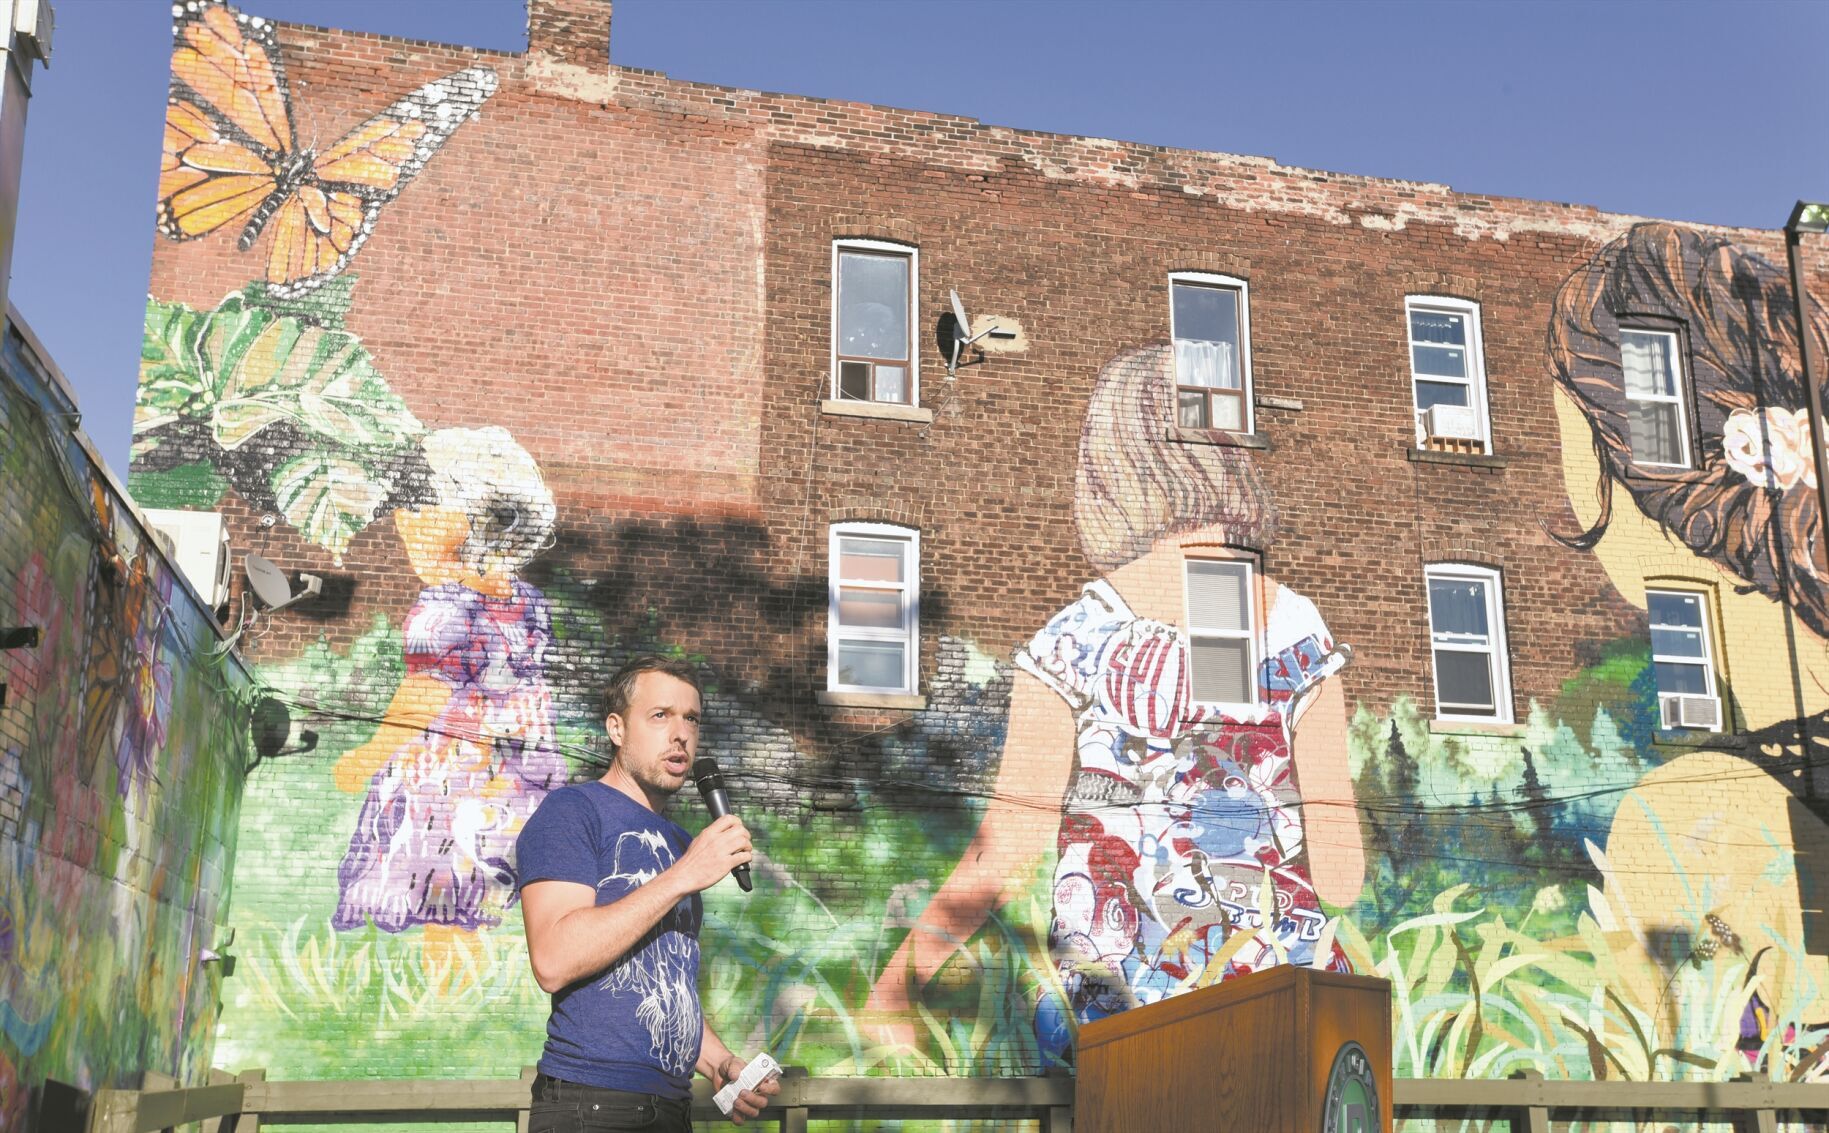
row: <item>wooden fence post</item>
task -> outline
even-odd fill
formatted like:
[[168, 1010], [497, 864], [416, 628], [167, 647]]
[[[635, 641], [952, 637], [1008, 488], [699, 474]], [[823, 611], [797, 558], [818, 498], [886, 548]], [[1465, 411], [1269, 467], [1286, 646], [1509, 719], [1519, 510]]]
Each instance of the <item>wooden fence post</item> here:
[[[200, 1123], [202, 1133], [224, 1133], [236, 1129], [234, 1123], [235, 1119], [232, 1115], [211, 1119]], [[220, 1068], [212, 1067], [206, 1079], [209, 1085], [227, 1085], [235, 1082], [234, 1076]]]
[[521, 1080], [526, 1086], [526, 1098], [517, 1115], [517, 1133], [529, 1133], [530, 1117], [530, 1110], [532, 1098], [533, 1083], [539, 1072], [536, 1066], [528, 1066], [523, 1068], [521, 1075]]
[[1737, 1133], [1777, 1133], [1777, 1114], [1775, 1110], [1767, 1109], [1739, 1110], [1733, 1112], [1733, 1125]]
[[[261, 1123], [259, 1109], [244, 1102], [245, 1110], [238, 1116], [234, 1133], [259, 1133]], [[243, 1083], [252, 1089], [265, 1082], [265, 1069], [250, 1069], [236, 1076], [235, 1080]]]
[[[1512, 1133], [1549, 1133], [1548, 1107], [1540, 1105], [1527, 1105], [1512, 1112], [1510, 1119]], [[1541, 1072], [1533, 1069], [1526, 1069], [1513, 1074], [1512, 1078], [1541, 1083], [1543, 1079]]]
[[87, 1133], [133, 1133], [138, 1112], [139, 1091], [123, 1089], [98, 1089], [91, 1096], [87, 1125]]

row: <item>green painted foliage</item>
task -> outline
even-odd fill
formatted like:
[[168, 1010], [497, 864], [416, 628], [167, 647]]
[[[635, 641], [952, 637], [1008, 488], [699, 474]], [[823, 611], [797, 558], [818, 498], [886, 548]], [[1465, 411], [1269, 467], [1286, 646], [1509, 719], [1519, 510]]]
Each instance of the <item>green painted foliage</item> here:
[[130, 478], [130, 490], [136, 502], [145, 507], [187, 509], [208, 509], [213, 507], [228, 489], [228, 481], [214, 466], [198, 460], [167, 469], [136, 472]]
[[[267, 484], [287, 518], [306, 538], [340, 556], [356, 533], [368, 526], [391, 486], [393, 457], [417, 443], [425, 428], [390, 388], [357, 337], [333, 325], [263, 303], [265, 290], [252, 288], [229, 296], [205, 314], [179, 304], [149, 301], [143, 334], [140, 397], [136, 413], [136, 461], [158, 451], [174, 427], [199, 430], [227, 466], [235, 467], [235, 454], [281, 423], [296, 430], [295, 456], [271, 472]], [[182, 499], [187, 507], [203, 495], [194, 480], [165, 471], [166, 481], [148, 480], [149, 490]]]
[[374, 368], [368, 352], [354, 335], [278, 314], [235, 293], [206, 315], [177, 304], [149, 302], [143, 340], [139, 432], [185, 418], [206, 421], [217, 445], [235, 451], [268, 426], [287, 420], [312, 438], [343, 448], [402, 448], [425, 430]]

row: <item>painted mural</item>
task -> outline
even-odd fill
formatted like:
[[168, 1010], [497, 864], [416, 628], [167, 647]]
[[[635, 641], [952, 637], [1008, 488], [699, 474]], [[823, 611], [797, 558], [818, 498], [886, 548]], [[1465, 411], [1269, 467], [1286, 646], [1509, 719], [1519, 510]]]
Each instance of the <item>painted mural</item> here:
[[[1648, 587], [1706, 594], [1730, 736], [1663, 731], [1651, 631], [1592, 646], [1514, 728], [1454, 728], [1411, 701], [1350, 704], [1343, 687], [1379, 642], [1341, 642], [1329, 628], [1330, 597], [1241, 566], [1288, 540], [1273, 485], [1249, 449], [1166, 443], [1174, 393], [1168, 344], [1125, 348], [1089, 375], [1071, 506], [1082, 572], [1017, 647], [942, 635], [927, 708], [903, 727], [864, 737], [878, 777], [831, 784], [761, 695], [711, 679], [705, 733], [736, 782], [772, 804], [751, 817], [763, 855], [752, 897], [715, 890], [706, 901], [705, 1006], [746, 1047], [829, 1074], [1026, 1074], [1067, 1067], [1082, 1022], [1278, 963], [1377, 973], [1394, 983], [1399, 1076], [1502, 1076], [1524, 1068], [1566, 1078], [1828, 1078], [1829, 972], [1804, 920], [1829, 832], [1809, 805], [1808, 758], [1829, 707], [1829, 610], [1789, 293], [1776, 268], [1743, 247], [1671, 225], [1642, 225], [1595, 251], [1557, 294], [1541, 380], [1555, 386], [1564, 482], [1576, 525], [1544, 518], [1569, 555], [1596, 558], [1625, 602], [1646, 609]], [[594, 521], [485, 405], [408, 405], [344, 317], [361, 298], [351, 260], [392, 198], [491, 97], [494, 75], [470, 67], [411, 93], [319, 154], [300, 147], [272, 28], [213, 3], [179, 13], [160, 222], [168, 237], [269, 242], [265, 266], [207, 310], [152, 298], [145, 327], [132, 485], [144, 503], [207, 508], [237, 502], [338, 561], [363, 545], [413, 583], [397, 609], [262, 662], [262, 681], [320, 736], [315, 751], [262, 765], [248, 781], [236, 882], [237, 974], [225, 986], [217, 1061], [282, 1077], [514, 1075], [536, 1055], [545, 1016], [513, 906], [513, 834], [552, 785], [600, 772], [605, 754], [592, 679], [639, 650], [687, 651], [658, 617], [607, 626], [598, 578], [572, 558], [566, 532]], [[1217, 562], [1263, 616], [1247, 711], [1197, 706], [1183, 583], [1187, 560]], [[66, 741], [119, 784], [142, 781], [160, 675], [97, 667], [93, 698], [114, 706], [121, 744]], [[1621, 362], [1622, 330], [1683, 335], [1698, 412], [1673, 434], [1633, 394]], [[86, 577], [65, 599], [124, 635], [142, 632], [127, 606], [102, 608]], [[1659, 470], [1646, 445], [1691, 444], [1694, 470]], [[1793, 689], [1764, 679], [1778, 663], [1802, 675]], [[1829, 316], [1812, 306], [1812, 327], [1829, 354]]]
[[137, 1085], [144, 1070], [198, 1082], [210, 1067], [222, 972], [205, 951], [222, 945], [243, 770], [249, 758], [247, 674], [219, 651], [209, 613], [197, 608], [58, 416], [60, 412], [10, 338], [0, 380], [0, 625], [38, 629], [37, 643], [0, 653], [0, 682], [7, 690], [0, 716], [0, 1093], [0, 1128], [27, 1129], [31, 1098], [48, 1078], [81, 1088]]
[[340, 274], [370, 236], [380, 212], [496, 90], [497, 76], [487, 67], [468, 68], [429, 83], [398, 100], [320, 151], [300, 145], [283, 64], [271, 22], [208, 0], [186, 0], [174, 5], [172, 72], [159, 185], [159, 230], [173, 240], [195, 239], [241, 224], [237, 247], [247, 252], [271, 224], [265, 280], [276, 296], [290, 299], [309, 293]]

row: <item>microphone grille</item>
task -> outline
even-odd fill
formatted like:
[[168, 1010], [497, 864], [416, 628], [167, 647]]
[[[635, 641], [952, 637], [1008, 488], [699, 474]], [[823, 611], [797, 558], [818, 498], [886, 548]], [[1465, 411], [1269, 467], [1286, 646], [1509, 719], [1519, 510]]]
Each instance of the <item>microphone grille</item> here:
[[692, 776], [702, 789], [721, 787], [721, 774], [715, 759], [709, 756], [702, 756], [695, 760], [692, 767]]

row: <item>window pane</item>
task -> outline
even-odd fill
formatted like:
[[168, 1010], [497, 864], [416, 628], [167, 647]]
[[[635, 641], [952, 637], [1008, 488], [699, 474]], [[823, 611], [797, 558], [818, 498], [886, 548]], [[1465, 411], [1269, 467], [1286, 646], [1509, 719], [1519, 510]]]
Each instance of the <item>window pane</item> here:
[[849, 627], [883, 628], [894, 629], [901, 627], [901, 595], [897, 592], [873, 591], [841, 587], [838, 605], [838, 620], [841, 625]]
[[1707, 674], [1702, 665], [1660, 662], [1654, 665], [1657, 689], [1660, 694], [1708, 695]]
[[904, 644], [899, 642], [840, 642], [838, 649], [838, 683], [843, 685], [890, 689], [904, 688]]
[[1241, 375], [1236, 364], [1235, 348], [1231, 343], [1178, 339], [1175, 343], [1175, 355], [1179, 385], [1231, 389], [1240, 389]]
[[1178, 415], [1178, 425], [1187, 428], [1208, 428], [1207, 408], [1208, 400], [1207, 394], [1182, 392], [1179, 396]]
[[1676, 396], [1678, 392], [1671, 347], [1675, 336], [1621, 330], [1621, 352], [1625, 389], [1630, 396]]
[[899, 360], [908, 358], [908, 274], [910, 261], [906, 257], [844, 253], [840, 254], [839, 311], [840, 343], [839, 354]]
[[1417, 403], [1418, 409], [1427, 409], [1436, 405], [1469, 407], [1471, 399], [1469, 386], [1454, 383], [1419, 381], [1415, 383]]
[[1437, 680], [1438, 707], [1448, 708], [1458, 713], [1480, 712], [1491, 713], [1495, 708], [1493, 701], [1490, 656], [1484, 653], [1438, 650], [1434, 654]]
[[1640, 461], [1676, 465], [1684, 463], [1684, 454], [1680, 436], [1678, 407], [1674, 403], [1628, 401], [1627, 418], [1633, 458]]
[[1238, 293], [1234, 288], [1176, 282], [1172, 286], [1174, 334], [1177, 341], [1190, 340], [1231, 344], [1235, 357], [1238, 346]]
[[1424, 343], [1451, 346], [1466, 346], [1464, 316], [1445, 312], [1418, 310], [1410, 310], [1411, 339], [1413, 343], [1420, 344]]
[[877, 365], [875, 369], [876, 379], [876, 400], [883, 402], [905, 403], [908, 399], [906, 388], [906, 367], [899, 366]]
[[1244, 564], [1207, 561], [1188, 561], [1187, 566], [1189, 628], [1230, 630], [1244, 632], [1250, 629], [1247, 587], [1248, 569]]
[[1467, 373], [1465, 349], [1419, 345], [1412, 348], [1414, 369], [1417, 374], [1450, 377], [1465, 377]]
[[840, 397], [846, 399], [869, 400], [871, 366], [867, 363], [846, 361], [840, 363]]
[[1665, 657], [1681, 657], [1705, 660], [1707, 656], [1700, 631], [1658, 628], [1654, 626], [1651, 630], [1652, 651], [1654, 655]]
[[1213, 427], [1233, 431], [1241, 431], [1245, 428], [1244, 401], [1241, 394], [1216, 393], [1211, 395]]
[[898, 540], [887, 540], [851, 537], [841, 537], [839, 541], [840, 559], [840, 578], [847, 581], [874, 581], [903, 582], [903, 564], [904, 550], [909, 544]]
[[1649, 620], [1653, 625], [1680, 626], [1700, 629], [1702, 625], [1702, 597], [1696, 594], [1647, 591]]
[[1252, 701], [1250, 685], [1249, 643], [1243, 640], [1193, 638], [1192, 643], [1192, 688], [1194, 698], [1199, 701], [1237, 703], [1248, 703]]
[[1490, 632], [1487, 614], [1486, 583], [1481, 580], [1430, 578], [1429, 591], [1432, 629], [1437, 638], [1450, 637], [1461, 640], [1469, 638], [1486, 639]]

